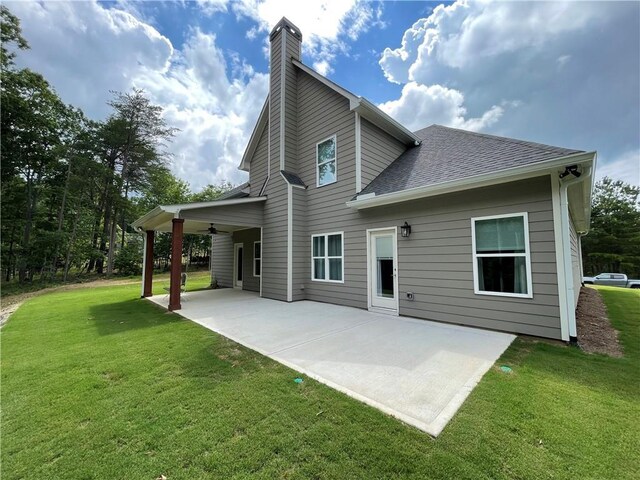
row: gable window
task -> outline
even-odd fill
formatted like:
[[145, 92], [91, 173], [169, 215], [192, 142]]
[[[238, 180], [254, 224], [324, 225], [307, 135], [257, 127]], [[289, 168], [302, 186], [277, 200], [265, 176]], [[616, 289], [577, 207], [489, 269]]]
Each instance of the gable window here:
[[254, 244], [253, 271], [253, 275], [257, 277], [261, 277], [261, 242], [257, 240]]
[[317, 186], [324, 186], [336, 182], [337, 178], [337, 166], [336, 143], [336, 137], [335, 135], [316, 144], [316, 160]]
[[312, 235], [312, 280], [343, 283], [344, 267], [343, 232], [324, 234]]
[[533, 298], [532, 287], [530, 253], [528, 231], [528, 218], [527, 213], [519, 213], [488, 217], [472, 218], [472, 232], [474, 291], [478, 294]]

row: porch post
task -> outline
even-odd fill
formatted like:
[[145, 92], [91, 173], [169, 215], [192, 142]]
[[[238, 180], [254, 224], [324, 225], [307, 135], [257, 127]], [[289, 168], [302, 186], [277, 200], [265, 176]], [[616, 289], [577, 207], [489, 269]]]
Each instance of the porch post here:
[[144, 274], [144, 278], [143, 297], [149, 297], [153, 296], [152, 289], [154, 259], [154, 242], [155, 232], [151, 230], [146, 231], [145, 251], [144, 266], [143, 270]]
[[168, 309], [172, 311], [181, 309], [180, 299], [181, 281], [181, 264], [182, 256], [183, 234], [183, 229], [184, 219], [174, 218], [172, 220], [171, 258], [170, 285], [170, 299]]

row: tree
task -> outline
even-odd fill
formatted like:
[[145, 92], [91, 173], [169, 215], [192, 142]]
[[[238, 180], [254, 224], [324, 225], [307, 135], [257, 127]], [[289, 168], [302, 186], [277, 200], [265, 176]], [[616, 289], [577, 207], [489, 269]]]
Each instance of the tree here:
[[597, 274], [605, 271], [626, 273], [628, 276], [640, 277], [640, 188], [606, 177], [596, 184], [592, 202], [591, 228], [589, 234], [582, 239], [583, 262], [586, 274]]
[[[99, 215], [96, 219], [97, 226], [102, 225], [102, 232], [100, 236], [100, 250], [107, 253], [107, 274], [112, 274], [117, 244], [117, 231], [119, 226], [121, 234], [120, 247], [125, 246], [130, 209], [130, 196], [141, 193], [149, 182], [152, 172], [160, 168], [165, 168], [170, 156], [165, 147], [177, 130], [167, 125], [162, 115], [162, 108], [151, 103], [142, 90], [135, 89], [128, 93], [112, 92], [114, 97], [110, 104], [114, 110], [103, 126], [101, 133], [101, 140], [103, 148], [102, 161], [106, 175], [104, 179], [99, 211]], [[103, 272], [102, 259], [98, 259], [97, 266], [98, 274]], [[96, 228], [96, 241], [98, 235]]]
[[24, 213], [21, 244], [22, 253], [19, 274], [21, 280], [25, 280], [29, 269], [31, 277], [34, 271], [28, 268], [26, 259], [30, 254], [32, 247], [31, 242], [36, 212], [44, 184], [48, 178], [56, 174], [58, 165], [58, 153], [63, 141], [62, 136], [68, 122], [69, 108], [64, 104], [42, 76], [27, 69], [17, 71], [10, 70], [4, 71], [1, 89], [2, 113], [1, 135], [3, 180], [19, 178], [20, 187], [25, 189], [21, 209]]
[[211, 184], [206, 185], [200, 192], [194, 193], [190, 196], [190, 201], [194, 202], [198, 202], [211, 201], [216, 199], [226, 192], [230, 190], [235, 187], [229, 182], [225, 181], [217, 185]]
[[18, 49], [23, 50], [28, 49], [29, 45], [22, 35], [20, 24], [20, 20], [16, 16], [12, 14], [6, 6], [0, 4], [0, 65], [3, 71], [13, 65], [13, 61], [16, 55], [16, 52], [10, 52], [6, 46], [14, 44]]

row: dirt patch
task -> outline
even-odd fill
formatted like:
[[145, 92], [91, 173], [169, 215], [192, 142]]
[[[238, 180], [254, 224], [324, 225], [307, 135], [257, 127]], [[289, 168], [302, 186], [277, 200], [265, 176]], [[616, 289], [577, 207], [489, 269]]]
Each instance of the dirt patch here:
[[36, 296], [56, 291], [61, 291], [72, 290], [89, 287], [113, 286], [134, 284], [139, 282], [130, 280], [114, 280], [100, 279], [89, 282], [71, 284], [47, 288], [41, 290], [8, 296], [1, 299], [0, 316], [0, 327], [6, 323], [11, 315], [27, 300]]
[[618, 339], [618, 333], [612, 326], [609, 320], [606, 307], [599, 292], [595, 288], [581, 287], [578, 305], [576, 312], [576, 316], [578, 340], [578, 344], [582, 350], [588, 353], [596, 353], [608, 355], [614, 357], [623, 357], [623, 351]]

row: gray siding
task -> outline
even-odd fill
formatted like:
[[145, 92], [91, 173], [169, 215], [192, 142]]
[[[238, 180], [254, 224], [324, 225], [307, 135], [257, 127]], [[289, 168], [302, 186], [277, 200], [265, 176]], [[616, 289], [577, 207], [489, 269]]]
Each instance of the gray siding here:
[[[271, 165], [270, 178], [265, 192], [268, 198], [264, 207], [263, 238], [263, 250], [262, 293], [263, 297], [287, 301], [287, 263], [288, 187], [286, 182], [280, 174], [280, 125], [281, 71], [281, 38], [282, 32], [273, 38], [271, 45], [270, 102], [270, 147]], [[295, 124], [299, 112], [293, 112], [285, 121], [285, 145], [295, 141], [297, 135]], [[297, 96], [295, 88], [290, 85], [296, 82], [297, 77], [289, 60], [285, 69], [285, 83], [287, 87], [285, 95], [285, 102], [289, 96]], [[297, 52], [288, 47], [287, 60], [293, 55], [297, 56]], [[288, 103], [295, 110], [297, 98], [293, 98], [293, 103]]]
[[263, 286], [262, 293], [263, 297], [287, 301], [287, 185], [283, 178], [276, 172], [272, 172], [271, 178], [267, 187], [267, 193], [268, 199], [264, 208], [263, 247]]
[[300, 42], [291, 34], [285, 31], [286, 36], [285, 69], [285, 170], [293, 172], [297, 172], [298, 168], [297, 153], [297, 120], [298, 116], [297, 99], [297, 70], [291, 61], [291, 57], [300, 60], [299, 54], [300, 52]]
[[[332, 303], [353, 304], [350, 290], [339, 290], [344, 297], [331, 299], [323, 295], [327, 290], [326, 285], [310, 281], [311, 246], [310, 235], [334, 230], [318, 229], [318, 222], [331, 221], [333, 215], [342, 216], [347, 209], [344, 202], [353, 196], [355, 189], [355, 123], [353, 113], [349, 111], [349, 101], [303, 72], [298, 73], [298, 140], [299, 174], [304, 183], [309, 186], [306, 192], [306, 213], [307, 221], [306, 236], [296, 245], [303, 256], [294, 260], [294, 279], [304, 279], [304, 297], [308, 299], [321, 299]], [[316, 143], [335, 134], [337, 143], [337, 183], [316, 188]], [[344, 264], [346, 276], [350, 264]], [[294, 294], [297, 289], [298, 281], [294, 285]]]
[[364, 119], [361, 119], [361, 150], [362, 186], [363, 188], [375, 178], [399, 156], [406, 150], [406, 146], [402, 143], [376, 126]]
[[[353, 195], [355, 184], [355, 127], [348, 101], [302, 72], [298, 79], [298, 137], [299, 175], [309, 187], [307, 194], [307, 237], [303, 251], [303, 260], [296, 259], [296, 275], [305, 278], [305, 293], [306, 299], [363, 308], [367, 308], [367, 278], [366, 229], [399, 226], [406, 220], [413, 226], [410, 239], [398, 238], [400, 314], [446, 322], [555, 338], [560, 338], [560, 326], [550, 185], [546, 176], [526, 181], [415, 201], [393, 206], [357, 211], [348, 208], [345, 204]], [[526, 299], [479, 295], [474, 294], [471, 243], [471, 217], [518, 212], [528, 212], [534, 298]], [[345, 231], [345, 280], [343, 284], [317, 282], [310, 279], [310, 234]], [[333, 134], [337, 135], [338, 181], [331, 185], [316, 188], [315, 146], [318, 141]], [[367, 171], [368, 178], [383, 168], [395, 153], [392, 142], [382, 141], [378, 144], [368, 137], [374, 129], [363, 120], [367, 149]], [[408, 291], [415, 293], [415, 301], [408, 301], [405, 296]], [[371, 152], [379, 152], [374, 162]]]
[[577, 306], [582, 278], [582, 274], [580, 264], [580, 256], [581, 254], [578, 241], [578, 238], [572, 218], [569, 222], [570, 230], [570, 242], [572, 266], [572, 277], [574, 289], [574, 306]]
[[233, 244], [238, 243], [243, 243], [243, 285], [242, 289], [251, 291], [260, 292], [260, 277], [254, 276], [253, 273], [254, 247], [254, 242], [260, 241], [260, 229], [247, 229], [234, 232], [233, 235]]
[[219, 287], [232, 287], [233, 253], [233, 241], [231, 235], [221, 234], [213, 235], [212, 256], [212, 276], [217, 282]]
[[310, 244], [307, 227], [307, 191], [299, 188], [292, 188], [293, 226], [293, 285], [292, 292], [294, 301], [302, 300], [306, 298], [304, 287], [310, 276]]

